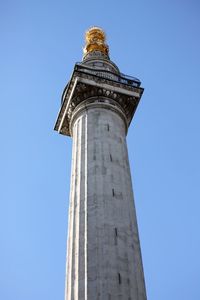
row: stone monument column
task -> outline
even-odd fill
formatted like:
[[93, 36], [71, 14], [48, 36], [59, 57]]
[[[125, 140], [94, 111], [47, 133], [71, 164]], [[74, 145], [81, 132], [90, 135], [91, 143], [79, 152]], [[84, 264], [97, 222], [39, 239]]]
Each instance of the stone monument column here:
[[72, 76], [63, 93], [61, 108], [54, 128], [61, 134], [73, 137], [72, 163], [69, 214], [66, 283], [65, 300], [146, 300], [146, 295], [143, 270], [136, 216], [127, 148], [126, 135], [130, 123], [143, 92], [138, 79], [121, 74], [118, 68], [109, 58], [108, 46], [105, 42], [105, 33], [99, 27], [92, 27], [86, 34], [86, 45], [84, 51], [83, 61], [76, 64]]

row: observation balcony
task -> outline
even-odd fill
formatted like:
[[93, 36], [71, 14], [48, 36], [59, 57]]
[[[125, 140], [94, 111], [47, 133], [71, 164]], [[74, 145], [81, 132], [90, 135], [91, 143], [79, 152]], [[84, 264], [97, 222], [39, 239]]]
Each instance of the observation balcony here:
[[76, 63], [74, 69], [76, 71], [82, 72], [83, 73], [92, 74], [92, 75], [100, 77], [121, 83], [131, 86], [136, 87], [140, 87], [141, 84], [140, 80], [134, 77], [120, 73], [121, 74], [114, 73], [109, 70], [107, 70], [104, 68], [96, 68], [87, 66], [80, 63]]

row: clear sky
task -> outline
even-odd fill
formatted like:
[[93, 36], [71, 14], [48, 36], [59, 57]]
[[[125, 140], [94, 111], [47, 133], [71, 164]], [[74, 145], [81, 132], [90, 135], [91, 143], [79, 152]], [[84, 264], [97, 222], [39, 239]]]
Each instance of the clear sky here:
[[71, 140], [52, 131], [59, 110], [61, 95], [76, 62], [82, 60], [82, 48], [84, 44], [84, 33], [92, 24], [105, 28], [110, 49], [110, 57], [119, 67], [121, 72], [137, 77], [142, 81], [145, 91], [129, 130], [127, 138], [138, 220], [148, 300], [200, 300], [200, 142], [199, 138], [200, 128], [200, 4], [198, 0], [167, 0], [138, 1], [130, 0], [74, 1], [2, 0], [0, 4], [0, 31], [1, 41], [0, 60], [1, 138], [0, 241], [0, 300], [53, 300], [64, 299], [64, 289], [68, 202], [71, 160]]

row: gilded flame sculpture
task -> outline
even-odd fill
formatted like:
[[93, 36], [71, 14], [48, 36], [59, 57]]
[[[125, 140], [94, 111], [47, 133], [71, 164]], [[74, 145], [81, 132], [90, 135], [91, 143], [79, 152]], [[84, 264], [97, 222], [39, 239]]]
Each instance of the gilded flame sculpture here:
[[92, 27], [86, 32], [85, 37], [86, 44], [83, 51], [84, 51], [84, 56], [91, 52], [95, 51], [99, 51], [107, 55], [109, 54], [109, 48], [107, 44], [105, 43], [106, 39], [106, 36], [104, 32], [101, 28], [97, 27]]

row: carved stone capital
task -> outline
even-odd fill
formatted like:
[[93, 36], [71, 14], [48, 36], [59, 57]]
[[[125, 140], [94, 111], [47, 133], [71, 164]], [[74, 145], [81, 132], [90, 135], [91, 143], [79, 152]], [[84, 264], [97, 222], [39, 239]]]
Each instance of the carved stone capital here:
[[71, 136], [70, 123], [74, 110], [82, 103], [88, 105], [94, 103], [104, 103], [110, 107], [121, 111], [121, 115], [125, 116], [127, 128], [129, 126], [142, 94], [143, 90], [138, 84], [133, 82], [131, 84], [130, 80], [124, 78], [115, 73], [105, 70], [101, 70], [94, 68], [89, 68], [82, 66], [76, 66], [71, 79], [63, 93], [62, 104], [55, 126], [55, 130], [62, 134]]

